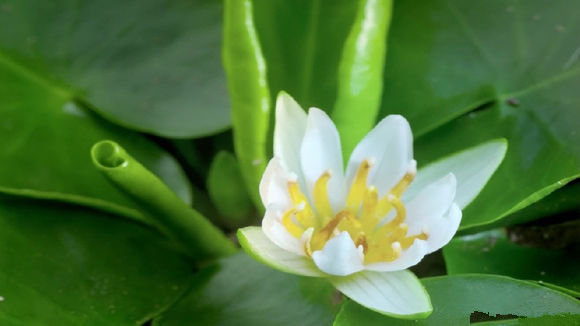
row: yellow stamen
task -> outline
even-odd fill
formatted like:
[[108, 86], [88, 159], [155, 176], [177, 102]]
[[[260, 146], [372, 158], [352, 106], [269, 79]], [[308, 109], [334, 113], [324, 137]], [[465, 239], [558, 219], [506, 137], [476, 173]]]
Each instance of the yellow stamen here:
[[395, 196], [400, 198], [403, 193], [408, 187], [414, 179], [416, 174], [416, 161], [411, 161], [411, 162], [407, 172], [399, 182], [391, 189], [390, 193]]
[[293, 217], [297, 211], [297, 209], [293, 208], [291, 208], [284, 213], [282, 219], [282, 223], [288, 231], [290, 233], [295, 237], [299, 237], [303, 234], [304, 230], [303, 228], [297, 225], [293, 219]]
[[385, 216], [393, 207], [389, 198], [389, 196], [392, 196], [400, 198], [404, 192], [408, 187], [414, 179], [416, 175], [416, 161], [412, 160], [406, 173], [403, 177], [379, 202], [377, 210], [377, 216]]
[[345, 211], [341, 211], [337, 216], [320, 229], [315, 231], [310, 242], [311, 242], [311, 247], [313, 251], [319, 250], [323, 248], [324, 244], [330, 239], [339, 223], [351, 213]]
[[364, 194], [367, 187], [367, 179], [368, 173], [373, 163], [371, 159], [365, 159], [360, 165], [356, 175], [351, 186], [350, 191], [347, 198], [347, 207], [356, 214], [358, 210], [363, 199]]
[[360, 219], [363, 226], [364, 232], [369, 233], [375, 229], [377, 222], [377, 217], [376, 212], [378, 201], [378, 192], [375, 187], [371, 186], [367, 190], [363, 199]]
[[401, 254], [402, 250], [401, 246], [399, 242], [393, 242], [386, 246], [377, 246], [369, 247], [368, 253], [366, 253], [364, 258], [365, 264], [368, 264], [380, 262], [390, 262], [396, 260]]
[[316, 226], [316, 217], [308, 203], [306, 196], [300, 191], [299, 185], [297, 181], [290, 179], [287, 184], [290, 197], [293, 203], [297, 207], [301, 207], [301, 209], [297, 210], [295, 216], [298, 221], [305, 229], [307, 228]]
[[345, 216], [337, 226], [337, 230], [343, 231], [347, 231], [356, 245], [363, 244], [366, 242], [364, 229], [360, 221], [349, 211], [344, 211], [348, 213]]
[[391, 195], [387, 195], [388, 199], [391, 204], [395, 208], [396, 212], [396, 216], [392, 219], [386, 224], [380, 227], [376, 230], [377, 234], [382, 235], [386, 235], [392, 232], [404, 222], [406, 217], [406, 210], [403, 203], [398, 198]]
[[399, 240], [403, 249], [407, 249], [413, 244], [416, 239], [422, 240], [426, 240], [428, 239], [428, 235], [426, 233], [422, 233], [418, 235], [410, 236], [406, 237], [400, 240]]
[[386, 235], [385, 240], [388, 243], [392, 243], [397, 241], [405, 237], [408, 229], [408, 225], [404, 223], [400, 223], [390, 234]]
[[[429, 236], [425, 228], [421, 234], [407, 236], [408, 227], [405, 223], [406, 215], [406, 209], [400, 198], [414, 178], [416, 173], [416, 164], [413, 160], [407, 172], [403, 177], [384, 197], [379, 200], [378, 190], [373, 186], [367, 186], [367, 179], [370, 168], [373, 164], [371, 159], [366, 159], [359, 166], [347, 197], [345, 208], [334, 216], [328, 195], [328, 182], [331, 176], [329, 171], [323, 173], [314, 184], [313, 195], [313, 207], [310, 206], [306, 197], [301, 191], [295, 178], [288, 181], [288, 191], [294, 207], [285, 212], [282, 218], [282, 222], [288, 232], [301, 241], [305, 253], [309, 258], [314, 251], [321, 250], [332, 237], [344, 231], [348, 232], [357, 247], [362, 246], [364, 254], [365, 264], [394, 261], [417, 240], [427, 240]], [[393, 208], [397, 214], [384, 225], [378, 226], [380, 220], [386, 217]]]
[[331, 175], [330, 171], [327, 171], [319, 177], [314, 186], [313, 193], [314, 204], [316, 209], [318, 213], [322, 219], [317, 226], [319, 227], [327, 223], [333, 216], [331, 205], [329, 200], [328, 193], [327, 185]]

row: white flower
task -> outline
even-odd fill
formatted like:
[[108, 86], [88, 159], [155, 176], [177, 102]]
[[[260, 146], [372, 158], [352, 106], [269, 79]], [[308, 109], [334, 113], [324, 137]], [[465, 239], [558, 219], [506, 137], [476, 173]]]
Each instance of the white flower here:
[[238, 234], [242, 246], [248, 253], [269, 266], [291, 273], [308, 276], [327, 277], [342, 293], [366, 307], [385, 314], [408, 318], [426, 317], [432, 310], [429, 298], [418, 279], [406, 269], [420, 262], [425, 255], [437, 250], [449, 242], [458, 229], [462, 215], [461, 209], [474, 199], [503, 159], [506, 149], [506, 140], [495, 140], [446, 158], [417, 171], [413, 153], [411, 129], [406, 119], [398, 115], [387, 116], [355, 147], [344, 172], [339, 134], [334, 124], [323, 111], [312, 107], [307, 115], [289, 95], [281, 93], [276, 102], [276, 121], [274, 137], [274, 158], [269, 162], [260, 185], [260, 194], [266, 209], [261, 228], [251, 227], [241, 229]]

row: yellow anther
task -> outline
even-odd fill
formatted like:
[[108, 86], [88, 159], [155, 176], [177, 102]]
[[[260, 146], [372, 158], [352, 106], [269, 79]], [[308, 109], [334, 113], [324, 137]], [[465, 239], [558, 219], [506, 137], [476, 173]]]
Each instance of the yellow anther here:
[[297, 211], [297, 209], [293, 208], [291, 208], [284, 213], [282, 219], [282, 223], [285, 227], [287, 231], [291, 234], [296, 237], [300, 237], [303, 234], [304, 230], [301, 226], [297, 225], [293, 219]]
[[314, 204], [318, 214], [320, 218], [317, 226], [319, 227], [327, 223], [333, 216], [331, 205], [329, 200], [328, 193], [327, 185], [331, 175], [330, 171], [327, 171], [319, 177], [314, 186], [313, 195]]
[[347, 208], [356, 213], [358, 212], [359, 208], [364, 196], [367, 185], [367, 179], [368, 173], [370, 169], [373, 164], [373, 160], [369, 159], [365, 159], [360, 165], [351, 186], [347, 199]]

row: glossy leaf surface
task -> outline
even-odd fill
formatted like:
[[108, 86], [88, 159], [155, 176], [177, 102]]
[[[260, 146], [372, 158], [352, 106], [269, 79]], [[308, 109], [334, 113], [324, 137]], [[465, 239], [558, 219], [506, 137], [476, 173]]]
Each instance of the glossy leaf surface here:
[[255, 20], [259, 38], [268, 69], [268, 79], [272, 97], [276, 96], [279, 91], [285, 91], [297, 100], [300, 105], [305, 108], [315, 106], [330, 112], [335, 102], [337, 90], [338, 67], [342, 52], [344, 43], [351, 29], [358, 7], [358, 1], [344, 0], [303, 0], [295, 1], [273, 0], [254, 0]]
[[186, 137], [206, 135], [226, 128], [229, 124], [227, 92], [219, 55], [221, 40], [221, 2], [212, 0], [182, 1], [150, 0], [144, 1], [77, 1], [61, 0], [48, 2], [37, 0], [3, 1], [0, 13], [0, 26], [10, 26], [0, 31], [0, 67], [12, 66], [22, 75], [30, 76], [53, 90], [63, 89], [67, 100], [75, 98], [88, 103], [97, 111], [116, 123], [154, 134], [173, 137]]
[[90, 148], [94, 143], [103, 139], [113, 139], [123, 145], [151, 170], [160, 177], [186, 202], [191, 202], [189, 186], [184, 174], [173, 159], [144, 137], [112, 125], [71, 101], [70, 95], [67, 90], [57, 89], [41, 80], [36, 75], [24, 74], [17, 66], [4, 66], [0, 64], [0, 113], [2, 120], [0, 131], [0, 191], [35, 197], [56, 199], [84, 204], [130, 215], [135, 215], [137, 206], [123, 193], [111, 184], [92, 167], [90, 156]]
[[349, 301], [344, 304], [335, 321], [334, 326], [363, 325], [367, 326], [382, 325], [470, 325], [470, 315], [476, 311], [492, 315], [500, 314], [505, 315], [510, 314], [523, 317], [539, 317], [545, 315], [573, 314], [580, 315], [580, 302], [572, 297], [532, 283], [499, 276], [489, 276], [473, 274], [472, 275], [437, 277], [422, 280], [431, 297], [434, 309], [433, 313], [424, 320], [404, 320], [392, 318], [378, 314], [361, 306]]
[[341, 135], [341, 142], [345, 159], [349, 156], [356, 145], [374, 125], [379, 111], [383, 88], [383, 74], [386, 51], [386, 40], [392, 12], [392, 0], [365, 0], [359, 2], [355, 20], [345, 43], [339, 65], [337, 98], [332, 113], [332, 117]]
[[573, 296], [580, 296], [580, 263], [578, 259], [580, 252], [571, 248], [567, 249], [548, 249], [519, 245], [508, 240], [506, 234], [499, 230], [456, 238], [443, 249], [448, 274], [479, 273], [504, 275], [521, 279], [550, 283], [563, 288]]
[[[401, 113], [409, 119], [415, 135], [419, 137], [416, 143], [416, 154], [421, 165], [449, 153], [494, 138], [503, 137], [508, 140], [509, 149], [503, 164], [477, 199], [463, 212], [462, 229], [485, 225], [528, 205], [580, 175], [580, 134], [578, 130], [580, 94], [577, 90], [580, 82], [580, 65], [577, 36], [580, 30], [575, 13], [580, 10], [579, 3], [574, 1], [506, 1], [500, 0], [477, 2], [427, 0], [418, 2], [396, 2], [389, 37], [382, 114]], [[481, 110], [470, 112], [484, 105]]]
[[263, 172], [267, 163], [267, 152], [266, 148], [269, 124], [270, 110], [270, 90], [267, 80], [267, 70], [256, 29], [254, 21], [254, 9], [252, 0], [225, 0], [224, 29], [223, 60], [228, 77], [228, 83], [232, 104], [232, 119], [235, 151], [248, 191], [256, 206], [261, 208], [262, 206], [258, 193], [258, 186]]
[[201, 271], [194, 280], [194, 285], [188, 295], [154, 322], [154, 326], [201, 325], [211, 326], [246, 325], [264, 326], [275, 325], [299, 325], [308, 326], [329, 325], [332, 321], [336, 308], [333, 302], [334, 289], [327, 280], [315, 278], [305, 278], [279, 272], [260, 264], [244, 254], [240, 254], [221, 260], [218, 264]]
[[0, 325], [136, 325], [154, 316], [171, 304], [187, 289], [191, 280], [191, 265], [173, 249], [171, 245], [156, 232], [139, 224], [70, 205], [23, 199], [7, 198], [3, 194], [0, 200], [0, 270]]

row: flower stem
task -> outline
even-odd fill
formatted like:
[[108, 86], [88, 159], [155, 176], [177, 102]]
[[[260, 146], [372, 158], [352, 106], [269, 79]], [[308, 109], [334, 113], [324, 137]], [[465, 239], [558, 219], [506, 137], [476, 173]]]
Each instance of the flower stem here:
[[198, 260], [221, 257], [237, 252], [235, 246], [218, 228], [213, 225], [203, 216], [188, 206], [158, 178], [132, 157], [120, 146], [112, 141], [105, 140], [97, 143], [91, 148], [92, 163], [111, 181], [127, 193], [144, 208], [144, 214], [166, 235], [182, 247], [189, 256]]

